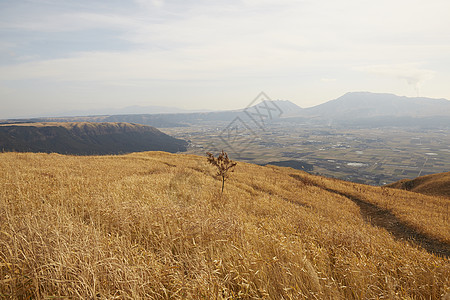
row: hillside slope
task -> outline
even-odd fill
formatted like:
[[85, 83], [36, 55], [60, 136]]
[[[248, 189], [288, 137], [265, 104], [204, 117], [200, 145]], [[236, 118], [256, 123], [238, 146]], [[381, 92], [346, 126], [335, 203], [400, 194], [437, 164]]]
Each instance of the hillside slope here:
[[411, 180], [407, 179], [401, 180], [388, 185], [386, 186], [388, 187], [411, 191], [413, 192], [436, 196], [443, 196], [450, 197], [450, 171], [445, 173], [433, 174], [419, 177]]
[[56, 154], [0, 153], [0, 286], [0, 294], [6, 298], [165, 299], [440, 299], [450, 292], [450, 232], [446, 199], [392, 189], [355, 184], [311, 175], [295, 169], [239, 163], [225, 185], [224, 195], [219, 192], [221, 184], [205, 157], [157, 152], [146, 152], [117, 156], [69, 156]]
[[156, 150], [171, 152], [186, 151], [187, 142], [169, 136], [163, 133], [154, 127], [125, 123], [34, 123], [8, 124], [0, 125], [0, 150], [7, 151], [30, 152], [38, 152], [85, 155], [102, 154], [114, 154]]

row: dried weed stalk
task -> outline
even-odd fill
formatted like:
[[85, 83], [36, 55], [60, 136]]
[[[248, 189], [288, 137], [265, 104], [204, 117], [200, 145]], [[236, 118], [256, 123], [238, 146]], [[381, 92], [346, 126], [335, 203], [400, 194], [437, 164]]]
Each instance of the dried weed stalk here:
[[219, 154], [217, 158], [215, 158], [213, 154], [209, 152], [205, 153], [208, 155], [207, 159], [209, 163], [217, 167], [218, 171], [216, 175], [216, 176], [220, 176], [222, 180], [222, 186], [221, 190], [223, 194], [225, 180], [229, 177], [229, 176], [228, 172], [233, 172], [234, 168], [234, 167], [238, 164], [230, 159], [229, 160], [228, 154], [222, 150], [223, 151]]

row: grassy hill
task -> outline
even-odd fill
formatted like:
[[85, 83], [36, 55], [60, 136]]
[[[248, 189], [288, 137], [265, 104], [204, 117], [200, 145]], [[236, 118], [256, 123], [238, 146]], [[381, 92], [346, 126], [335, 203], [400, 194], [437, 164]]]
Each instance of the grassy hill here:
[[388, 185], [386, 186], [388, 187], [411, 191], [428, 195], [441, 196], [450, 197], [450, 171], [445, 173], [433, 174], [419, 177], [411, 180], [407, 179], [401, 180]]
[[219, 193], [221, 184], [205, 157], [157, 152], [146, 152], [115, 156], [70, 156], [55, 154], [0, 153], [0, 296], [6, 298], [159, 299], [440, 299], [450, 293], [450, 237], [448, 199], [423, 195], [400, 190], [362, 185], [315, 176], [289, 168], [239, 163], [226, 184], [224, 194]]
[[114, 154], [156, 150], [171, 152], [186, 151], [187, 142], [172, 137], [165, 134], [153, 127], [127, 123], [91, 123], [87, 122], [71, 123], [59, 123], [51, 122], [49, 123], [30, 123], [8, 124], [0, 125], [0, 150], [4, 151], [58, 153], [65, 154], [90, 155], [97, 154]]

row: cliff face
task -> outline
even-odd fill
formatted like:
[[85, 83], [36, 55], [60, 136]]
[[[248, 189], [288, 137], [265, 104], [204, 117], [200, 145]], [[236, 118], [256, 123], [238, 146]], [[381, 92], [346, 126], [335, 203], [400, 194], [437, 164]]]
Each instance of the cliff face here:
[[48, 153], [52, 152], [64, 154], [89, 155], [114, 154], [144, 151], [158, 151], [175, 152], [186, 151], [187, 142], [183, 140], [177, 139], [165, 134], [154, 127], [148, 126], [125, 123], [26, 123], [0, 126], [0, 150], [5, 151], [30, 152], [44, 152]]

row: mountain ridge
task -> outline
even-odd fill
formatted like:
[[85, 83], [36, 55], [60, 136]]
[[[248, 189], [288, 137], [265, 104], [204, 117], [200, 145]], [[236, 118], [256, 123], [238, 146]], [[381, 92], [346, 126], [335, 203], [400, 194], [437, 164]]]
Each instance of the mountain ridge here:
[[447, 128], [450, 123], [450, 101], [443, 98], [439, 99], [420, 97], [408, 97], [385, 93], [357, 92], [349, 92], [340, 97], [312, 107], [303, 108], [288, 100], [263, 101], [242, 109], [206, 112], [188, 113], [138, 114], [105, 115], [89, 116], [21, 119], [11, 119], [3, 121], [3, 123], [25, 122], [122, 122], [142, 124], [160, 128], [181, 127], [187, 127], [193, 124], [201, 124], [205, 122], [215, 122], [219, 121], [230, 122], [237, 118], [247, 121], [253, 121], [260, 119], [268, 123], [279, 120], [297, 123], [309, 122], [334, 123], [346, 126], [393, 126]]
[[361, 118], [366, 117], [395, 116], [423, 117], [436, 116], [450, 116], [450, 101], [446, 99], [439, 99], [420, 97], [414, 97], [398, 96], [393, 94], [385, 93], [357, 92], [349, 92], [340, 97], [312, 107], [304, 109], [304, 115], [315, 116], [326, 118], [350, 118], [357, 117]]
[[0, 125], [0, 150], [5, 151], [32, 152], [39, 152], [83, 155], [108, 154], [131, 153], [129, 152], [156, 150], [172, 152], [186, 151], [187, 142], [172, 137], [164, 133], [153, 127], [138, 124], [120, 123], [93, 123], [85, 122], [71, 123], [67, 122], [63, 123], [58, 123], [50, 122], [48, 123], [38, 123], [6, 124]]

